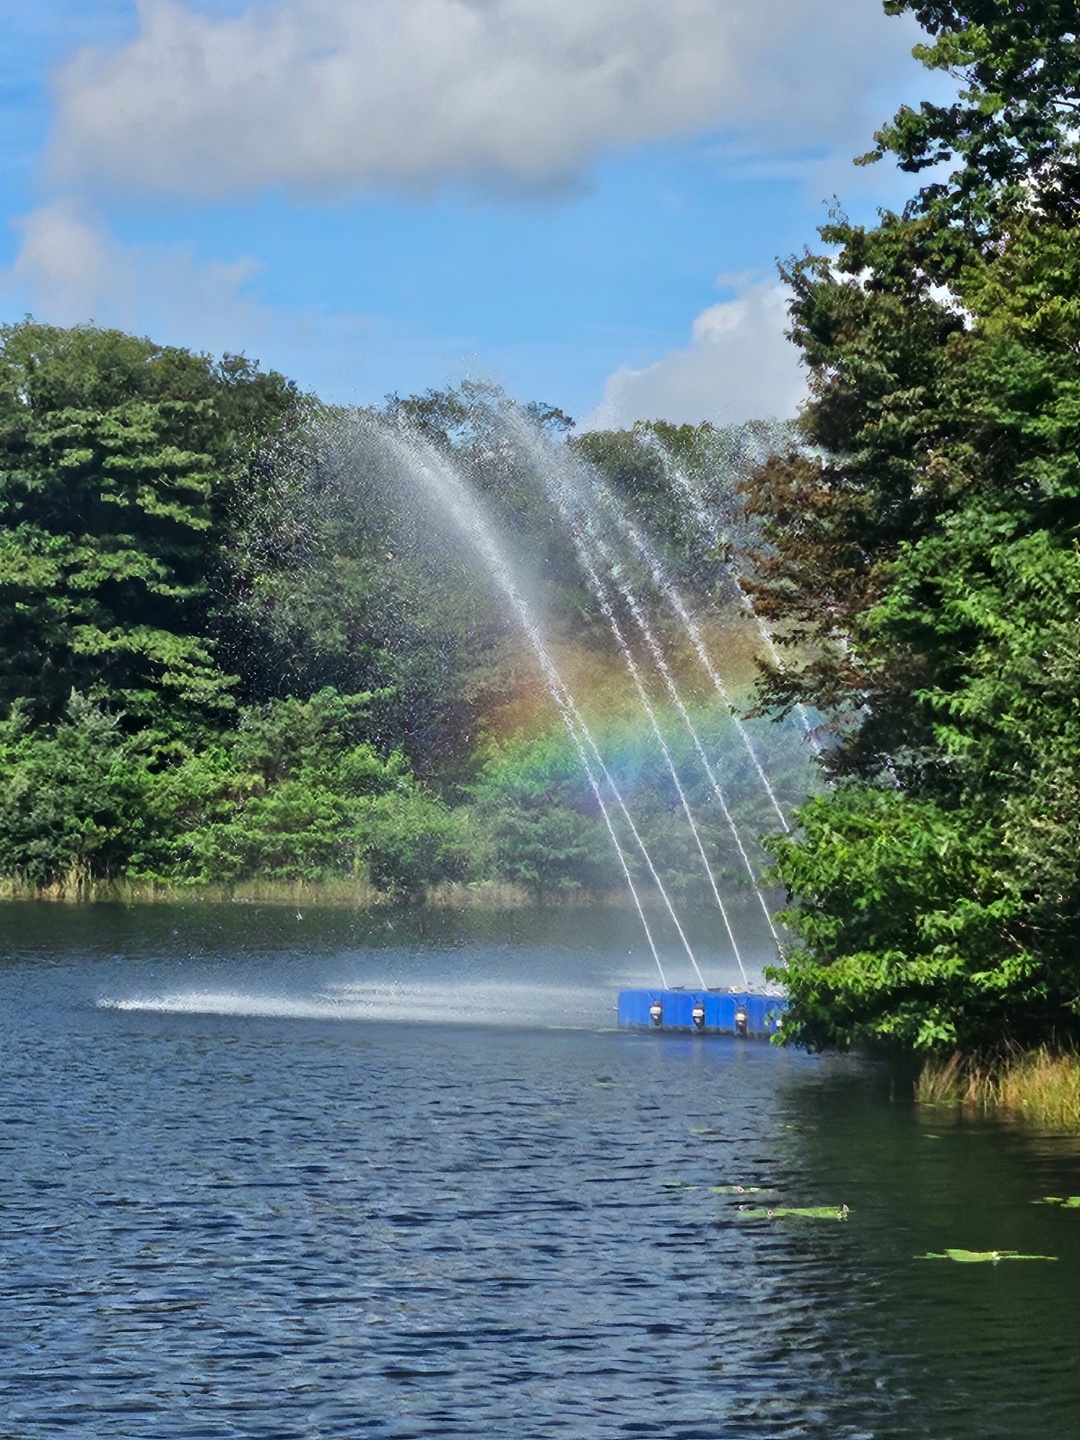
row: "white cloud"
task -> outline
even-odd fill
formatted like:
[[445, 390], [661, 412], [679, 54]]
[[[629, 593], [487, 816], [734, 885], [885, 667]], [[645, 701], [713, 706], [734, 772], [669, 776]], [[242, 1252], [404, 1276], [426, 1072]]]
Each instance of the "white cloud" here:
[[13, 222], [22, 242], [12, 269], [0, 273], [0, 294], [6, 301], [13, 297], [23, 309], [32, 310], [42, 302], [48, 306], [52, 323], [75, 324], [88, 318], [87, 305], [92, 309], [97, 298], [115, 285], [115, 267], [105, 235], [86, 223], [73, 205], [60, 201], [44, 206]]
[[14, 222], [22, 243], [12, 267], [0, 271], [0, 308], [8, 314], [28, 312], [43, 322], [65, 326], [90, 323], [151, 335], [156, 341], [214, 353], [247, 353], [267, 365], [300, 364], [307, 385], [325, 386], [343, 395], [349, 394], [350, 381], [374, 347], [375, 321], [362, 316], [269, 308], [251, 294], [251, 282], [261, 267], [247, 257], [228, 263], [202, 261], [185, 245], [124, 244], [97, 218], [66, 198], [43, 206]]
[[733, 281], [736, 297], [709, 307], [694, 319], [690, 344], [641, 369], [622, 367], [608, 378], [599, 407], [583, 423], [583, 428], [627, 428], [637, 420], [664, 419], [674, 423], [736, 423], [755, 418], [792, 418], [807, 390], [796, 347], [786, 339], [788, 294], [782, 287], [771, 282], [742, 280]]
[[141, 0], [141, 32], [119, 49], [83, 49], [55, 76], [59, 113], [51, 154], [53, 174], [62, 181], [131, 192], [173, 193], [206, 198], [277, 185], [298, 193], [331, 194], [371, 185], [423, 187], [449, 179], [525, 188], [558, 186], [576, 177], [600, 150], [712, 128], [751, 135], [759, 145], [815, 146], [866, 133], [866, 94], [905, 66], [914, 26], [888, 18], [869, 0], [541, 0], [268, 0], [237, 15], [210, 15], [173, 0]]
[[22, 243], [11, 269], [0, 273], [0, 295], [9, 310], [15, 301], [49, 323], [68, 325], [89, 322], [132, 328], [163, 325], [174, 331], [179, 325], [203, 346], [228, 348], [229, 335], [258, 328], [259, 308], [243, 291], [258, 266], [245, 258], [231, 264], [201, 263], [185, 245], [124, 245], [100, 222], [69, 198], [60, 198], [33, 211], [13, 223]]

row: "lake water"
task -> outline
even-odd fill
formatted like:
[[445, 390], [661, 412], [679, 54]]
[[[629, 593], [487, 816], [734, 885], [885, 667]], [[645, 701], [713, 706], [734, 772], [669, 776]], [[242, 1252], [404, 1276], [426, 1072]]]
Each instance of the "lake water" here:
[[[608, 912], [417, 917], [228, 906], [73, 907], [0, 906], [0, 1436], [207, 1440], [320, 1437], [663, 1437], [669, 1440], [783, 1440], [787, 1437], [1057, 1440], [1079, 1433], [1080, 1212], [1038, 1201], [1080, 1193], [1076, 1142], [915, 1109], [878, 1064], [784, 1053], [757, 1041], [617, 1032], [613, 1027], [616, 989], [653, 980], [629, 918]], [[970, 1265], [917, 1258], [950, 1247], [1020, 1251], [1057, 1259]], [[847, 1205], [847, 1219], [754, 1216], [753, 1209]]]

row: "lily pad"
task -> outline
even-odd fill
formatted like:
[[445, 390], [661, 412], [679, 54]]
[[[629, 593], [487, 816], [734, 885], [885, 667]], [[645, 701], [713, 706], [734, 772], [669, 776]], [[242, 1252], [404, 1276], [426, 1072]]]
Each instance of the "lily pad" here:
[[677, 1179], [666, 1179], [659, 1182], [664, 1188], [675, 1189], [698, 1190], [701, 1186], [687, 1184], [687, 1183]]
[[1040, 1204], [1060, 1206], [1064, 1208], [1075, 1208], [1080, 1209], [1080, 1196], [1070, 1196], [1066, 1197], [1052, 1196], [1047, 1196], [1033, 1202], [1033, 1203]]
[[805, 1218], [814, 1219], [846, 1220], [850, 1212], [849, 1208], [846, 1204], [841, 1206], [795, 1207], [778, 1206], [767, 1208], [740, 1206], [738, 1212], [743, 1218], [756, 1219]]
[[959, 1248], [948, 1248], [942, 1253], [931, 1252], [914, 1258], [928, 1260], [943, 1259], [965, 1264], [980, 1263], [989, 1263], [996, 1264], [1004, 1260], [1045, 1261], [1055, 1261], [1059, 1257], [1045, 1255], [1023, 1254], [1012, 1251], [993, 1251], [977, 1252]]

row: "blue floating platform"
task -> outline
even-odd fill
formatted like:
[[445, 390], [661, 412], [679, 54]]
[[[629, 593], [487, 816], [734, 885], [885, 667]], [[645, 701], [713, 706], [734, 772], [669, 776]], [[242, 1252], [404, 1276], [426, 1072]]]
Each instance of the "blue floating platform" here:
[[734, 1035], [763, 1038], [775, 1035], [781, 1027], [786, 1004], [784, 997], [742, 990], [670, 989], [657, 988], [621, 990], [618, 999], [618, 1022], [621, 1027], [653, 1030]]

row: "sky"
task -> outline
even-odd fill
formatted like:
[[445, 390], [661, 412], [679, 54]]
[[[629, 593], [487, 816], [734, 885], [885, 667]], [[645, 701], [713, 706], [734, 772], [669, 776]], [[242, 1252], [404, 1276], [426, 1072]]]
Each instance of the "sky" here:
[[369, 404], [470, 378], [496, 380], [521, 400], [560, 406], [582, 426], [628, 426], [638, 419], [726, 423], [795, 413], [804, 388], [796, 351], [784, 337], [787, 310], [776, 263], [813, 245], [835, 199], [856, 220], [904, 202], [913, 182], [889, 164], [851, 165], [898, 106], [941, 94], [910, 52], [921, 35], [911, 17], [886, 18], [878, 0], [20, 0], [0, 0], [4, 32], [0, 74], [0, 320], [113, 326], [200, 351], [243, 353], [335, 403]]

